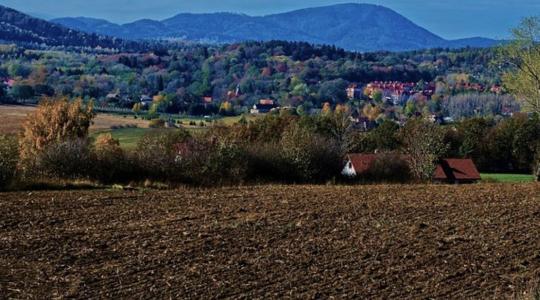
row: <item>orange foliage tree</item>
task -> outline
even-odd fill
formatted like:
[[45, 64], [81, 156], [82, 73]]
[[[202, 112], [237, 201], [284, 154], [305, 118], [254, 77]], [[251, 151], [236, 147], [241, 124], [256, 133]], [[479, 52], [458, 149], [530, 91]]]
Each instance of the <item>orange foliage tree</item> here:
[[33, 160], [48, 146], [55, 143], [66, 141], [72, 139], [79, 139], [88, 137], [89, 128], [95, 115], [92, 103], [88, 105], [84, 105], [81, 98], [71, 102], [66, 97], [53, 99], [49, 98], [43, 100], [39, 105], [36, 111], [29, 115], [23, 127], [24, 129], [20, 142], [20, 150], [21, 160]]

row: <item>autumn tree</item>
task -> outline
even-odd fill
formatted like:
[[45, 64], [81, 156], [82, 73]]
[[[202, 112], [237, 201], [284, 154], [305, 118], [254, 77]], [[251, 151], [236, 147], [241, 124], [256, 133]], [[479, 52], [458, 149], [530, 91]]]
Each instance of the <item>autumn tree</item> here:
[[332, 108], [329, 102], [325, 102], [323, 105], [321, 112], [322, 117], [323, 116], [327, 116], [332, 114]]
[[513, 41], [510, 43], [500, 48], [499, 54], [499, 58], [504, 65], [509, 67], [509, 70], [504, 73], [503, 80], [505, 87], [519, 99], [524, 104], [524, 108], [532, 112], [540, 114], [540, 44], [537, 43], [540, 41], [540, 18], [536, 17], [530, 17], [523, 20], [519, 26], [513, 30]]
[[46, 99], [41, 102], [36, 111], [29, 115], [23, 126], [24, 130], [20, 142], [20, 152], [22, 161], [32, 161], [47, 147], [55, 143], [63, 142], [68, 140], [85, 139], [88, 137], [88, 131], [93, 119], [95, 115], [92, 104], [84, 105], [81, 99], [70, 101], [66, 98], [60, 98], [58, 99]]
[[364, 116], [365, 115], [369, 120], [373, 121], [376, 120], [381, 113], [381, 109], [377, 106], [369, 104], [366, 104], [363, 108], [362, 111]]
[[444, 142], [445, 133], [439, 126], [420, 118], [415, 118], [409, 120], [400, 131], [400, 136], [404, 151], [408, 156], [410, 170], [414, 178], [421, 181], [429, 181], [434, 173], [436, 167], [436, 163], [447, 150], [447, 146]]
[[233, 108], [232, 104], [228, 101], [225, 101], [221, 103], [220, 108], [219, 110], [220, 114], [224, 115], [228, 115], [232, 114], [233, 110]]
[[141, 111], [141, 103], [135, 103], [132, 108], [132, 112], [136, 113], [134, 114], [139, 114]]

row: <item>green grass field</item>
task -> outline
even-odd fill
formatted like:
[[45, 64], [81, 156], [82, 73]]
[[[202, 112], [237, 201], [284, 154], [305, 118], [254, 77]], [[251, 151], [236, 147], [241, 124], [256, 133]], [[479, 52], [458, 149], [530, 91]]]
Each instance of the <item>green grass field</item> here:
[[512, 183], [518, 183], [533, 182], [535, 178], [531, 175], [525, 174], [503, 174], [487, 173], [483, 173], [482, 175], [481, 173], [482, 180], [487, 181], [495, 182]]
[[[160, 129], [150, 128], [121, 128], [119, 129], [115, 129], [103, 130], [97, 131], [91, 134], [91, 138], [95, 138], [101, 134], [110, 133], [112, 134], [113, 138], [119, 140], [121, 147], [126, 150], [134, 150], [136, 147], [139, 140], [145, 135], [152, 132], [157, 133], [176, 129], [164, 128]], [[201, 132], [199, 131], [207, 129], [204, 127], [195, 127], [191, 128], [189, 126], [186, 130], [192, 133]]]
[[169, 129], [159, 129], [137, 128], [122, 128], [120, 129], [115, 129], [99, 131], [92, 134], [92, 137], [96, 137], [101, 134], [107, 133], [111, 133], [114, 138], [119, 140], [121, 147], [127, 150], [132, 150], [136, 148], [137, 143], [144, 135], [153, 131], [158, 131], [167, 130]]
[[[222, 117], [211, 119], [206, 119], [202, 117], [186, 117], [175, 120], [182, 122], [184, 126], [188, 125], [191, 121], [195, 122], [197, 125], [202, 121], [206, 123], [207, 125], [211, 123], [210, 122], [215, 121], [219, 124], [223, 124], [229, 126], [233, 125], [239, 122], [242, 117], [243, 116], [231, 116], [227, 117]], [[251, 115], [245, 115], [246, 120], [248, 121], [252, 121], [261, 116]]]
[[[138, 141], [146, 134], [153, 131], [158, 132], [172, 129], [161, 129], [139, 128], [121, 128], [117, 129], [110, 129], [98, 130], [90, 135], [94, 138], [101, 134], [107, 133], [111, 133], [114, 138], [119, 140], [121, 147], [127, 150], [131, 150], [135, 149]], [[186, 117], [178, 120], [182, 121], [182, 126], [187, 130], [194, 133], [206, 130], [211, 123], [209, 122], [205, 122], [206, 127], [198, 127], [200, 121], [205, 121], [204, 118], [194, 117]], [[215, 120], [218, 124], [222, 124], [228, 126], [235, 124], [240, 120], [242, 116], [235, 116], [233, 117], [223, 117]], [[253, 120], [259, 116], [245, 116], [248, 121]], [[191, 121], [197, 122], [195, 126], [188, 126]]]

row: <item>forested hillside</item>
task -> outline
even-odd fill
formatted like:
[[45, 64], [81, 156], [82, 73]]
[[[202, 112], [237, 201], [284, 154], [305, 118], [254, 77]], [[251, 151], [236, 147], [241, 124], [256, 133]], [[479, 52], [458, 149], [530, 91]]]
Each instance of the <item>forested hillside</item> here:
[[[185, 113], [193, 115], [220, 114], [234, 115], [247, 112], [262, 99], [269, 99], [275, 102], [275, 106], [288, 107], [304, 113], [321, 109], [326, 105], [345, 104], [360, 111], [368, 104], [379, 108], [377, 116], [388, 118], [425, 113], [456, 117], [478, 114], [497, 115], [508, 109], [517, 110], [510, 96], [505, 96], [499, 85], [498, 70], [487, 68], [494, 55], [494, 50], [431, 50], [402, 53], [352, 53], [330, 46], [316, 47], [306, 43], [274, 42], [254, 42], [220, 46], [185, 45], [166, 51], [101, 55], [86, 53], [23, 50], [14, 46], [3, 46], [0, 78], [5, 78], [4, 101], [19, 101], [38, 98], [42, 95], [62, 95], [96, 100], [99, 106], [133, 108], [144, 99], [150, 99], [141, 109], [150, 109], [156, 112]], [[406, 83], [411, 89], [408, 94], [399, 95], [399, 99], [378, 82]], [[348, 95], [347, 91], [352, 85], [356, 86], [354, 95]], [[389, 103], [387, 97], [393, 97], [394, 103]], [[477, 100], [483, 95], [482, 101]]]
[[145, 19], [122, 25], [112, 23], [105, 20], [86, 18], [60, 18], [52, 21], [77, 30], [131, 39], [150, 39], [183, 40], [210, 43], [232, 43], [248, 41], [267, 41], [274, 40], [301, 41], [316, 44], [327, 44], [354, 51], [401, 51], [443, 47], [457, 48], [466, 47], [491, 47], [499, 42], [494, 40], [477, 38], [452, 41], [444, 39], [414, 23], [405, 17], [388, 8], [376, 5], [350, 3], [304, 9], [266, 16], [250, 16], [242, 14], [224, 13], [214, 13], [200, 14], [182, 13], [164, 20], [153, 20]]
[[136, 42], [124, 41], [115, 37], [109, 37], [92, 33], [87, 33], [81, 32], [53, 23], [38, 19], [9, 8], [0, 5], [0, 40], [29, 44], [54, 46], [98, 48], [121, 49], [142, 49]]

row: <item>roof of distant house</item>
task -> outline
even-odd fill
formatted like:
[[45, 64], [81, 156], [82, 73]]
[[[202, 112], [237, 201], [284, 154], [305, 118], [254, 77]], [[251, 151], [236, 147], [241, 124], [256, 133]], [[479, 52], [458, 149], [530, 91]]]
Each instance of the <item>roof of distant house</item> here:
[[262, 105], [274, 105], [274, 101], [271, 99], [260, 99], [259, 104]]
[[15, 83], [15, 80], [11, 79], [7, 79], [9, 80], [4, 81], [5, 84], [10, 87], [13, 87]]
[[[462, 181], [474, 181], [482, 179], [474, 163], [471, 159], [442, 159], [437, 165], [433, 177], [434, 180], [449, 181], [461, 180]], [[378, 154], [348, 154], [347, 157], [351, 162], [356, 173], [361, 174], [368, 171], [380, 155]], [[406, 155], [401, 155], [401, 158], [407, 161], [410, 158]]]
[[377, 158], [377, 154], [348, 154], [347, 156], [348, 158], [351, 162], [356, 173], [358, 174], [363, 173], [368, 171]]
[[481, 180], [480, 174], [477, 169], [474, 163], [471, 159], [443, 159], [437, 166], [434, 174], [433, 179], [438, 180]]

